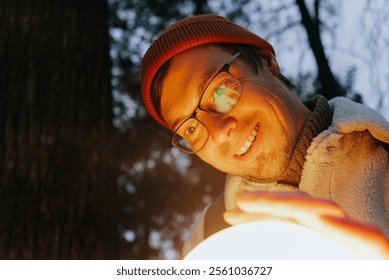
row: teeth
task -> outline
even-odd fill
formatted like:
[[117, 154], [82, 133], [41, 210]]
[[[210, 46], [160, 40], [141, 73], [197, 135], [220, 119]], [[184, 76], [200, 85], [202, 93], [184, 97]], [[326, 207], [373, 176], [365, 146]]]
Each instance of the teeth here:
[[248, 139], [245, 142], [238, 152], [237, 151], [236, 155], [241, 156], [245, 154], [249, 149], [253, 143], [256, 137], [259, 126], [258, 123], [255, 128], [252, 132]]

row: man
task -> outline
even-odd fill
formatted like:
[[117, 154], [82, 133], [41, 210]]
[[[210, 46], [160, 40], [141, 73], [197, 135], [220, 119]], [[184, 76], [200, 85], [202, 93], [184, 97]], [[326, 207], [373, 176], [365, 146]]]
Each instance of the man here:
[[[202, 239], [223, 227], [224, 220], [232, 224], [265, 218], [293, 220], [306, 225], [305, 213], [309, 213], [320, 220], [319, 226], [311, 226], [323, 231], [329, 225], [346, 230], [353, 228], [363, 228], [363, 222], [373, 223], [389, 237], [389, 160], [386, 143], [389, 143], [389, 125], [383, 117], [371, 109], [343, 98], [337, 98], [328, 102], [324, 97], [318, 96], [313, 100], [303, 103], [293, 94], [275, 58], [274, 49], [267, 41], [222, 17], [214, 15], [202, 15], [188, 18], [173, 24], [156, 39], [145, 55], [142, 64], [142, 87], [144, 102], [151, 115], [161, 124], [173, 132], [172, 144], [185, 152], [195, 154], [214, 167], [228, 174], [223, 199], [209, 208], [203, 220], [199, 222], [188, 244], [188, 250]], [[223, 220], [222, 213], [227, 210]]]

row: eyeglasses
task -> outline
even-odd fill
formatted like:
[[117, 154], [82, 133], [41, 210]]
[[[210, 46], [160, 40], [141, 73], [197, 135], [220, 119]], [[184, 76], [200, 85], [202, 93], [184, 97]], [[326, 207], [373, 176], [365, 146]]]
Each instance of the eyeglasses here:
[[239, 51], [216, 73], [206, 86], [200, 98], [196, 111], [189, 117], [183, 121], [175, 131], [172, 140], [172, 145], [185, 152], [191, 154], [196, 153], [202, 149], [208, 141], [209, 133], [205, 126], [197, 117], [198, 112], [202, 111], [214, 114], [226, 114], [230, 112], [238, 102], [242, 94], [242, 88], [240, 82], [228, 71], [232, 63], [242, 52]]

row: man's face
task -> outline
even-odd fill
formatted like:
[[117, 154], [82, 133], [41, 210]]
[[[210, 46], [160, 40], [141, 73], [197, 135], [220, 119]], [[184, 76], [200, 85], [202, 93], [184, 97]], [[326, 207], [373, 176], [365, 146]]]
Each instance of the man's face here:
[[[222, 115], [199, 111], [197, 116], [209, 131], [208, 143], [196, 154], [203, 160], [223, 172], [248, 177], [253, 177], [262, 181], [271, 181], [283, 172], [288, 162], [300, 132], [309, 113], [307, 109], [271, 71], [275, 70], [264, 62], [264, 67], [257, 71], [239, 59], [235, 59], [230, 68], [230, 73], [240, 81], [242, 88], [242, 95], [239, 101], [229, 113]], [[196, 111], [202, 93], [202, 89], [213, 76], [233, 55], [216, 46], [209, 45], [190, 49], [176, 56], [172, 60], [162, 88], [161, 113], [173, 132], [187, 118]]]

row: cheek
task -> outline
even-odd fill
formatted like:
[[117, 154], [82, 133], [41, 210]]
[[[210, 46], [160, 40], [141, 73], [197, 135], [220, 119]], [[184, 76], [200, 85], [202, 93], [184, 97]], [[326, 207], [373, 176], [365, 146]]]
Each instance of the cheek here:
[[217, 157], [217, 154], [214, 147], [215, 147], [213, 141], [212, 143], [212, 139], [210, 138], [207, 143], [196, 155], [205, 162], [209, 164], [213, 165], [213, 163]]
[[273, 125], [279, 124], [285, 128], [287, 128], [293, 121], [290, 115], [290, 110], [288, 107], [291, 103], [286, 93], [281, 90], [277, 91], [277, 87], [275, 90], [270, 90], [270, 86], [266, 85], [254, 84], [249, 85], [245, 86], [245, 90], [241, 98], [242, 104], [242, 111], [247, 112], [257, 112], [254, 114]]
[[202, 160], [208, 164], [221, 171], [224, 172], [228, 171], [228, 164], [226, 158], [221, 155], [214, 147], [215, 147], [213, 143], [208, 143], [201, 151], [197, 153], [197, 156]]
[[275, 94], [265, 85], [259, 83], [255, 81], [249, 81], [245, 83], [243, 83], [242, 92], [241, 100], [238, 102], [243, 104], [246, 106], [250, 106], [255, 107], [260, 110], [259, 104], [260, 105], [266, 102], [271, 99], [274, 99]]
[[270, 120], [274, 119], [275, 115], [275, 111], [274, 107], [275, 105], [274, 98], [269, 93], [261, 91], [254, 87], [246, 87], [246, 90], [243, 94], [239, 102], [235, 112], [231, 112], [236, 115], [236, 117], [242, 126], [246, 121], [249, 125], [252, 119], [256, 119], [256, 121], [262, 122], [266, 120]]

